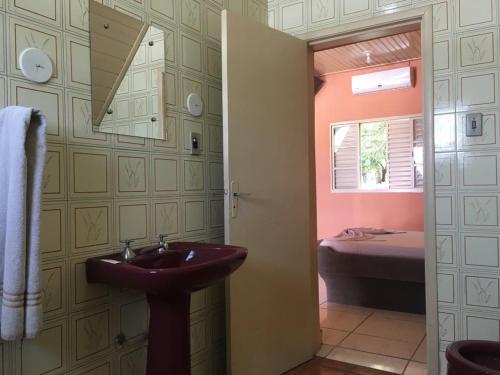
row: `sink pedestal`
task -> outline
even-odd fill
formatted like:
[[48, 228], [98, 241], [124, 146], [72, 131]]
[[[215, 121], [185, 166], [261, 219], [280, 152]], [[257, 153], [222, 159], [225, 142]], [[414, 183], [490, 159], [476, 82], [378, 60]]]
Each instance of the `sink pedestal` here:
[[147, 375], [166, 375], [170, 374], [181, 375], [190, 375], [190, 293], [181, 293], [170, 296], [148, 294], [147, 298], [150, 308], [147, 366]]

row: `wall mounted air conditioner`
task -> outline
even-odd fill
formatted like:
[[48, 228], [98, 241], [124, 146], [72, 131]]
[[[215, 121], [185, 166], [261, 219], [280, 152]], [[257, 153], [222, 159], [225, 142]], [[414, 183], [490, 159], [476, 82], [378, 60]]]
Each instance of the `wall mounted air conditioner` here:
[[381, 91], [408, 88], [414, 87], [415, 82], [414, 71], [411, 67], [400, 68], [387, 70], [366, 74], [352, 76], [352, 91], [355, 95]]

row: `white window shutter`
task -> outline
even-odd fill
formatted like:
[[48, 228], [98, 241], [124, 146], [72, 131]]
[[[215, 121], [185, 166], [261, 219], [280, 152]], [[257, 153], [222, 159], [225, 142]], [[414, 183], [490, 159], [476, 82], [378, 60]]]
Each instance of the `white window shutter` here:
[[332, 132], [331, 136], [333, 168], [332, 185], [333, 189], [358, 189], [359, 179], [359, 124], [347, 124], [345, 125], [332, 126]]
[[424, 134], [424, 124], [422, 118], [417, 118], [413, 120], [413, 149], [414, 171], [414, 188], [423, 188], [424, 183], [423, 168], [423, 156]]
[[404, 119], [400, 120], [392, 120], [388, 121], [388, 136], [387, 140], [388, 146], [388, 164], [389, 190], [406, 189], [412, 189], [414, 186], [414, 172], [413, 149], [413, 121], [409, 119]]

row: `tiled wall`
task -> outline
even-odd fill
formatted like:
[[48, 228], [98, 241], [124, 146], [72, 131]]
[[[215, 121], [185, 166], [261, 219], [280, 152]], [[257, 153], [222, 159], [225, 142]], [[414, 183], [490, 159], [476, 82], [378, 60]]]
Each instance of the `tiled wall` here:
[[[434, 12], [434, 97], [436, 140], [437, 238], [439, 326], [441, 373], [445, 375], [443, 351], [450, 342], [461, 339], [500, 339], [500, 168], [500, 151], [499, 40], [499, 0], [440, 0], [430, 1], [408, 0], [279, 0], [269, 2], [269, 25], [295, 35], [333, 25], [372, 17], [387, 11], [397, 11], [432, 4]], [[478, 111], [484, 113], [484, 131], [481, 137], [465, 138], [464, 119], [466, 113]]]
[[[168, 141], [148, 140], [90, 132], [91, 111], [88, 18], [88, 0], [0, 0], [0, 106], [15, 104], [39, 107], [48, 117], [48, 154], [44, 184], [42, 225], [44, 329], [38, 339], [13, 343], [0, 343], [0, 375], [54, 375], [61, 374], [84, 375], [143, 375], [146, 355], [143, 333], [147, 330], [147, 307], [143, 294], [86, 284], [85, 263], [86, 257], [120, 250], [119, 240], [135, 238], [134, 247], [156, 242], [157, 233], [168, 233], [171, 239], [182, 239], [219, 241], [223, 236], [223, 186], [222, 169], [220, 11], [224, 7], [266, 22], [267, 4], [262, 0], [105, 0], [105, 4], [153, 23], [166, 32]], [[224, 290], [219, 286], [193, 295], [192, 308], [192, 344], [193, 374], [224, 374]], [[47, 85], [32, 84], [24, 79], [16, 62], [19, 52], [30, 46], [41, 48], [51, 57], [55, 65], [54, 76]], [[185, 96], [194, 90], [203, 96], [206, 108], [202, 118], [190, 118], [184, 105]], [[204, 134], [202, 156], [189, 156], [187, 136], [192, 129]], [[120, 348], [114, 344], [114, 338], [120, 331], [132, 340]]]

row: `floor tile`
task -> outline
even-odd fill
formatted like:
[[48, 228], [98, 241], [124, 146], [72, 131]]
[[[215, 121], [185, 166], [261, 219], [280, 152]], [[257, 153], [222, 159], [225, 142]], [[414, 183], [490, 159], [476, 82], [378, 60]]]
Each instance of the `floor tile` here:
[[413, 343], [409, 342], [383, 338], [374, 336], [352, 333], [345, 339], [342, 342], [339, 346], [342, 347], [367, 352], [405, 359], [410, 359], [417, 349], [418, 343]]
[[426, 363], [427, 361], [427, 347], [426, 343], [427, 341], [424, 337], [424, 340], [419, 345], [417, 350], [413, 356], [412, 360], [415, 361], [423, 363]]
[[402, 374], [406, 366], [408, 361], [406, 360], [364, 352], [343, 348], [337, 347], [329, 354], [327, 358], [343, 362], [355, 364], [362, 366], [400, 374]]
[[375, 310], [373, 314], [374, 317], [379, 317], [391, 319], [406, 320], [412, 321], [425, 322], [426, 318], [425, 315], [421, 314], [414, 314], [394, 311], [386, 310]]
[[404, 375], [427, 375], [427, 365], [422, 363], [414, 362], [410, 361], [404, 373]]
[[321, 304], [320, 303], [320, 308], [332, 310], [337, 310], [348, 311], [366, 313], [370, 313], [374, 311], [375, 309], [370, 308], [361, 306], [350, 305], [334, 303], [330, 302], [326, 302]]
[[327, 357], [329, 353], [333, 350], [333, 346], [325, 344], [322, 344], [320, 348], [316, 354], [317, 357]]
[[336, 310], [320, 309], [320, 326], [344, 331], [352, 331], [366, 319], [371, 313], [365, 312], [351, 312]]
[[329, 359], [319, 358], [317, 357], [286, 373], [286, 375], [391, 375], [394, 373], [385, 372], [360, 366], [348, 364]]
[[321, 327], [322, 333], [322, 340], [323, 344], [326, 344], [334, 346], [338, 345], [349, 333], [345, 331], [342, 331], [334, 329], [323, 327], [322, 329]]
[[390, 319], [379, 317], [371, 316], [363, 322], [354, 332], [357, 333], [390, 339], [418, 343], [425, 337], [425, 322], [408, 321], [395, 319]]

